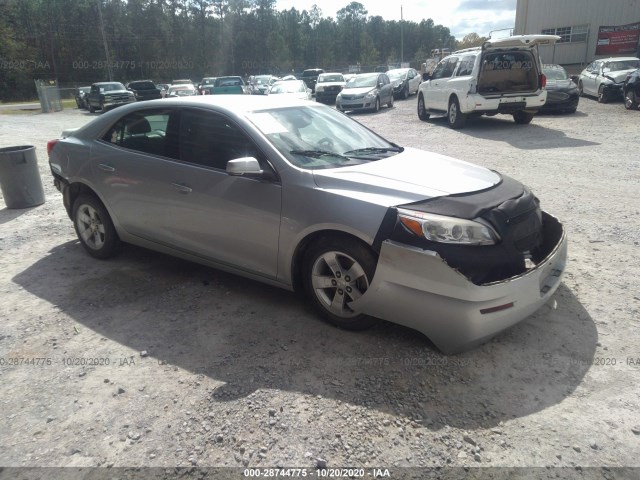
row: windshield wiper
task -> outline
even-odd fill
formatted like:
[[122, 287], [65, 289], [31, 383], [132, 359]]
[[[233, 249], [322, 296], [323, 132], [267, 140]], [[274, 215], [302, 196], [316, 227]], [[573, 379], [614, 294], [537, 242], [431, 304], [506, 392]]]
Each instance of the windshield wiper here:
[[314, 158], [319, 158], [323, 156], [329, 156], [339, 158], [349, 162], [349, 158], [343, 155], [336, 153], [328, 151], [322, 150], [293, 150], [289, 153], [297, 155], [301, 155]]
[[389, 152], [400, 153], [404, 151], [405, 148], [395, 145], [391, 148], [377, 147], [369, 147], [357, 149], [352, 150], [344, 152], [344, 155], [354, 155], [365, 154], [374, 153], [372, 154], [381, 153], [387, 153]]

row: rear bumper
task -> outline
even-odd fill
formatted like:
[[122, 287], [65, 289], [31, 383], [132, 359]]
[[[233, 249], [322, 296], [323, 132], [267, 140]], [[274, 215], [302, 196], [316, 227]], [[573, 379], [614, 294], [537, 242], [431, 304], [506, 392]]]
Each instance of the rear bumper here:
[[483, 285], [475, 285], [464, 276], [447, 265], [445, 261], [434, 252], [389, 241], [383, 242], [375, 275], [367, 292], [357, 301], [352, 303], [351, 307], [366, 314], [404, 325], [422, 332], [444, 353], [455, 353], [469, 349], [487, 340], [496, 334], [526, 318], [548, 301], [560, 284], [565, 267], [567, 255], [567, 240], [562, 227], [558, 222], [559, 239], [548, 255], [534, 267], [522, 274], [501, 281]]
[[534, 112], [538, 111], [545, 103], [547, 98], [547, 94], [546, 90], [542, 90], [541, 92], [529, 95], [521, 95], [494, 97], [487, 97], [477, 94], [470, 94], [460, 100], [461, 113], [476, 113], [512, 113], [516, 111], [524, 110]]

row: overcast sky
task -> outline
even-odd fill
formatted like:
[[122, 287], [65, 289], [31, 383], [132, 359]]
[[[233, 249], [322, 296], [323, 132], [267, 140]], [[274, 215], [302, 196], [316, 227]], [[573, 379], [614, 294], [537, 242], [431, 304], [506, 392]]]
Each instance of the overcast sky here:
[[[418, 23], [423, 19], [432, 18], [436, 24], [441, 24], [450, 28], [451, 33], [459, 40], [468, 33], [474, 32], [487, 37], [490, 31], [505, 28], [513, 28], [515, 21], [516, 0], [401, 0], [397, 1], [381, 0], [362, 0], [358, 3], [362, 3], [370, 16], [380, 16], [387, 20], [400, 20], [400, 5], [403, 5], [403, 19]], [[320, 8], [324, 17], [336, 17], [336, 12], [349, 4], [351, 0], [278, 0], [276, 6], [277, 10], [286, 10], [294, 6], [297, 10], [308, 10], [316, 3]], [[501, 36], [501, 32], [497, 32], [495, 36]]]

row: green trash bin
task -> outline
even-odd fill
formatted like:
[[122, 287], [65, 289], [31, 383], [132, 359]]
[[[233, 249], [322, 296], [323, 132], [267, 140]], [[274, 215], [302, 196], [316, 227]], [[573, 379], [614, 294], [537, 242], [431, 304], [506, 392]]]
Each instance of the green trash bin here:
[[44, 192], [38, 168], [35, 146], [17, 146], [13, 147], [0, 148], [0, 186], [6, 207], [12, 209], [27, 208], [43, 204], [45, 200]]

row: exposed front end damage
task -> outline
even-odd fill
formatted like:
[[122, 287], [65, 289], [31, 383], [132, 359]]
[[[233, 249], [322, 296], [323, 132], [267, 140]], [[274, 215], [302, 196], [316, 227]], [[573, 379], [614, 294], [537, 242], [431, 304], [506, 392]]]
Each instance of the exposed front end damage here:
[[543, 244], [548, 252], [544, 258], [521, 274], [486, 284], [476, 285], [461, 273], [451, 267], [435, 252], [386, 240], [382, 244], [375, 276], [368, 290], [352, 307], [366, 314], [404, 325], [422, 332], [444, 353], [455, 353], [468, 349], [485, 341], [496, 334], [526, 318], [547, 302], [559, 285], [564, 272], [567, 255], [567, 241], [562, 225], [551, 215], [544, 213], [545, 230]]

